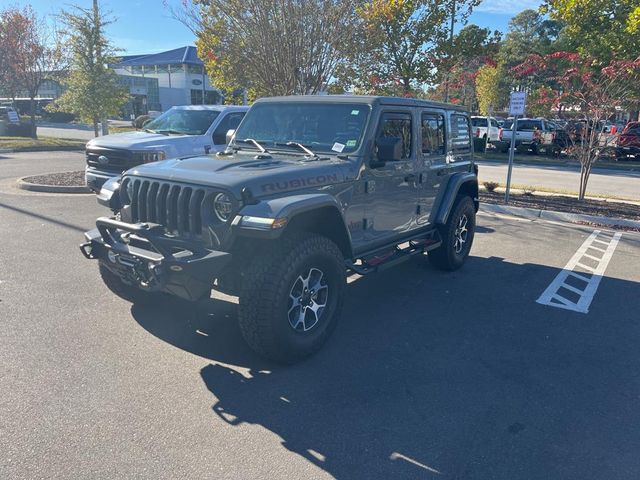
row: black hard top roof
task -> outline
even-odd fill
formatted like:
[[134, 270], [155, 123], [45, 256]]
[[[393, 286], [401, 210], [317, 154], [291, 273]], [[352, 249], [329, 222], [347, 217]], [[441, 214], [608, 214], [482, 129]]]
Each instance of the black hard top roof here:
[[412, 98], [379, 96], [355, 95], [306, 95], [302, 96], [294, 96], [264, 97], [257, 100], [256, 103], [308, 102], [319, 103], [362, 103], [372, 105], [390, 105], [416, 107], [424, 107], [439, 108], [467, 112], [466, 107], [450, 104], [426, 100]]

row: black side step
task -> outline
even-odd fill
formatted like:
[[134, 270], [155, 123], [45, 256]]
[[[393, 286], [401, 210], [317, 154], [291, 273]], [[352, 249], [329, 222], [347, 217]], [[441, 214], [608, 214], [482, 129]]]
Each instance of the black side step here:
[[380, 250], [368, 255], [364, 258], [360, 258], [361, 263], [357, 264], [355, 262], [347, 261], [346, 266], [349, 271], [360, 275], [364, 275], [384, 270], [408, 260], [415, 256], [429, 251], [439, 247], [442, 243], [438, 232], [434, 231], [421, 239], [415, 239], [408, 241], [409, 245], [401, 249], [398, 244], [393, 248], [384, 250]]

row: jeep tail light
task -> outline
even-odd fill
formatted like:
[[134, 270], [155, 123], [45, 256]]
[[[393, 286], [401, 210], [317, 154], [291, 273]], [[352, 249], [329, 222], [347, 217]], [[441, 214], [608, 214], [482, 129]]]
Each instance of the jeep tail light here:
[[503, 139], [503, 128], [500, 128], [499, 131], [499, 140], [502, 141]]

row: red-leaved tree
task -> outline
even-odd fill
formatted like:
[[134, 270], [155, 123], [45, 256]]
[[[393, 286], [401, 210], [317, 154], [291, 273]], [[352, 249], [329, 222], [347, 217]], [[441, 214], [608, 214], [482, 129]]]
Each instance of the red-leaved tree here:
[[21, 9], [13, 7], [0, 11], [0, 50], [4, 59], [0, 63], [0, 81], [9, 95], [13, 97], [22, 92], [30, 98], [30, 107], [32, 130], [32, 135], [36, 137], [35, 118], [35, 98], [44, 80], [58, 74], [62, 68], [64, 60], [63, 45], [57, 41], [57, 33], [45, 20], [38, 17], [29, 5]]
[[531, 55], [522, 63], [513, 68], [514, 75], [522, 80], [533, 79], [545, 82], [549, 87], [541, 101], [549, 102], [551, 97], [554, 108], [562, 107], [568, 111], [578, 112], [584, 118], [578, 127], [567, 132], [567, 152], [579, 161], [581, 167], [580, 172], [579, 199], [584, 199], [590, 174], [593, 166], [610, 148], [615, 136], [601, 136], [601, 122], [607, 120], [619, 110], [632, 107], [639, 102], [637, 85], [640, 80], [640, 57], [632, 61], [614, 61], [601, 69], [592, 58], [581, 56], [574, 52], [557, 52], [545, 56]]

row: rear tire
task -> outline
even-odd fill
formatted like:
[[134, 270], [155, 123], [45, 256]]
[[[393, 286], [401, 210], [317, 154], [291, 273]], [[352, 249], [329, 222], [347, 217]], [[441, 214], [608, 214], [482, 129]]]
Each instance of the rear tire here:
[[469, 254], [474, 238], [476, 220], [475, 219], [475, 207], [472, 198], [466, 195], [458, 197], [448, 218], [447, 223], [439, 228], [442, 243], [440, 247], [429, 252], [428, 257], [432, 265], [439, 269], [447, 271], [453, 271], [459, 269], [464, 263]]
[[260, 355], [281, 363], [293, 363], [315, 353], [327, 340], [336, 326], [341, 312], [346, 282], [346, 274], [343, 255], [337, 245], [327, 238], [315, 234], [297, 233], [285, 238], [256, 257], [244, 274], [241, 287], [238, 313], [241, 332], [249, 346]]

